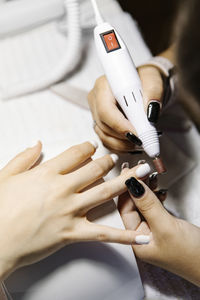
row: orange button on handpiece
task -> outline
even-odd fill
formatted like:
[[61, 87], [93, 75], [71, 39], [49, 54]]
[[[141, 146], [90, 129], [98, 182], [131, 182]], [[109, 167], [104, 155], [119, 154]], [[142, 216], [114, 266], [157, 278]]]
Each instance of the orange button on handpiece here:
[[107, 47], [108, 51], [112, 51], [120, 48], [120, 46], [118, 42], [114, 32], [111, 32], [103, 36], [105, 42]]

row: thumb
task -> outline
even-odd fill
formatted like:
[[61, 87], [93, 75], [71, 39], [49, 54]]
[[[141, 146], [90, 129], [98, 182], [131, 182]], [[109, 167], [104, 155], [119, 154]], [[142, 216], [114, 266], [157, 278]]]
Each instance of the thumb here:
[[156, 67], [150, 66], [143, 66], [138, 69], [138, 72], [142, 83], [143, 93], [144, 103], [144, 107], [147, 114], [148, 120], [153, 123], [156, 123], [158, 120], [160, 112], [162, 105], [163, 92], [164, 90], [162, 77], [159, 71]]
[[125, 182], [131, 197], [139, 211], [143, 215], [151, 229], [160, 230], [162, 226], [162, 231], [163, 229], [163, 225], [167, 225], [168, 221], [167, 223], [168, 218], [170, 215], [160, 202], [159, 200], [153, 192], [142, 182], [137, 180], [133, 177], [132, 177]]
[[15, 175], [28, 170], [37, 162], [41, 154], [42, 146], [41, 142], [39, 140], [36, 145], [30, 148], [28, 148], [24, 151], [20, 153], [7, 164], [2, 170], [3, 174], [7, 176]]

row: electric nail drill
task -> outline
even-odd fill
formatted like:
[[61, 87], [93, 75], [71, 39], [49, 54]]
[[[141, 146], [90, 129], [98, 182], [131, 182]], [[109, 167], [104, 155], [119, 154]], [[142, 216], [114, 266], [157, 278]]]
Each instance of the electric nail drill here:
[[150, 123], [144, 110], [142, 88], [141, 82], [135, 66], [127, 47], [118, 33], [110, 24], [104, 21], [100, 13], [95, 0], [91, 0], [95, 13], [97, 25], [94, 30], [94, 34], [95, 42], [99, 58], [101, 62], [112, 91], [117, 101], [128, 119], [134, 127], [138, 136], [142, 142], [145, 151], [153, 160], [155, 167], [160, 174], [166, 171], [160, 156], [160, 149], [159, 140], [156, 128]]

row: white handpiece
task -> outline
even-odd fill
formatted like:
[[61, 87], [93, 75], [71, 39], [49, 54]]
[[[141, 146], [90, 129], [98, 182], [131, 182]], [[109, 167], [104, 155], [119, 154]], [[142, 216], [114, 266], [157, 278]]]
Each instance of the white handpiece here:
[[96, 12], [96, 17], [98, 24], [94, 30], [94, 35], [97, 51], [105, 72], [105, 74], [115, 97], [125, 114], [134, 127], [143, 144], [143, 148], [148, 155], [153, 158], [158, 157], [160, 153], [159, 141], [157, 132], [154, 126], [148, 121], [147, 116], [144, 110], [141, 82], [137, 72], [136, 68], [127, 48], [121, 37], [117, 32], [110, 24], [103, 22], [97, 8], [95, 1], [92, 1]]

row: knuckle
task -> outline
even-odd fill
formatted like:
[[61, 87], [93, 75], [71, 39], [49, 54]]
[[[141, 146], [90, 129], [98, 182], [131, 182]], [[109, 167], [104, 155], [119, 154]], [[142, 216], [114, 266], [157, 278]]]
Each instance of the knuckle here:
[[96, 176], [100, 176], [100, 175], [104, 174], [106, 168], [104, 168], [104, 166], [99, 162], [101, 161], [97, 162], [99, 161], [93, 161], [90, 166], [90, 171], [96, 175]]
[[114, 120], [115, 119], [110, 119], [110, 127], [117, 132], [121, 134], [123, 133], [123, 131], [119, 123]]
[[101, 193], [101, 198], [104, 199], [108, 200], [112, 198], [113, 195], [112, 192], [111, 188], [107, 185], [104, 185], [101, 190], [100, 195]]
[[153, 209], [151, 208], [153, 208], [155, 203], [154, 199], [151, 195], [147, 195], [149, 196], [146, 196], [142, 199], [139, 200], [138, 203], [139, 208], [142, 214], [143, 212], [144, 214], [149, 211]]
[[96, 80], [95, 84], [95, 88], [102, 88], [102, 86], [104, 86], [107, 82], [107, 80], [104, 74], [103, 76], [101, 76]]
[[97, 236], [97, 240], [100, 241], [106, 241], [107, 239], [107, 235], [104, 233], [98, 233]]
[[[50, 163], [46, 162], [48, 163], [44, 163], [40, 168], [39, 166], [39, 171], [38, 173], [40, 177], [45, 177], [51, 175], [49, 174], [53, 174], [52, 173], [53, 168]], [[37, 168], [36, 170], [38, 170]]]
[[83, 146], [82, 148], [79, 144], [79, 146], [73, 146], [71, 149], [72, 154], [76, 161], [77, 160], [83, 160], [86, 156], [87, 153], [86, 152], [89, 152], [89, 145], [88, 146], [88, 151], [86, 149], [84, 152], [83, 148]]

